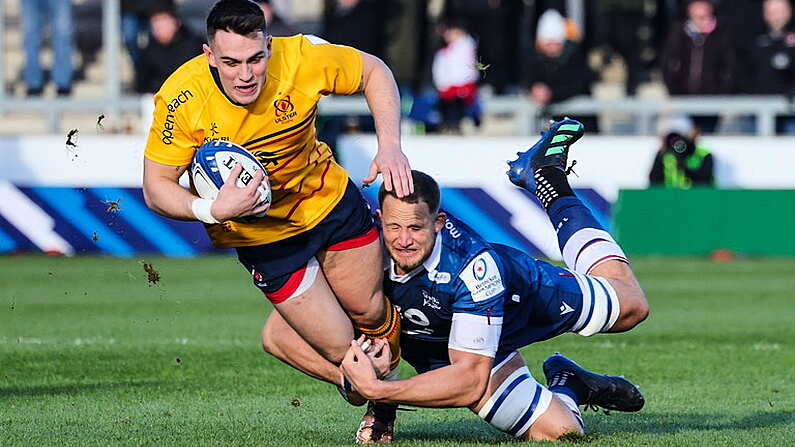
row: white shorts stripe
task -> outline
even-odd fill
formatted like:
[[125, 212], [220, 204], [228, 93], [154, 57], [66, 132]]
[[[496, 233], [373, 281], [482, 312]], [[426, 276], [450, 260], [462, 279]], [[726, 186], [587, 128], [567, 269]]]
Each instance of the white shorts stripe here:
[[314, 256], [307, 261], [307, 266], [303, 277], [301, 282], [294, 292], [287, 300], [297, 297], [303, 294], [311, 287], [315, 280], [319, 269], [319, 264]]

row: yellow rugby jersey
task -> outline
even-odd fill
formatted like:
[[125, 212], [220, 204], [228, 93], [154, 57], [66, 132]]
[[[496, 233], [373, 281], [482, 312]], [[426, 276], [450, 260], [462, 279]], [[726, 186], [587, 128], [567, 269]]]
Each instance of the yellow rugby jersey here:
[[272, 190], [272, 203], [267, 215], [250, 224], [232, 222], [205, 226], [214, 245], [222, 248], [259, 245], [284, 239], [312, 228], [328, 214], [343, 196], [349, 175], [333, 158], [330, 148], [317, 140], [315, 127], [318, 100], [329, 93], [354, 94], [361, 83], [363, 64], [361, 54], [354, 48], [324, 43], [317, 44], [303, 35], [282, 38], [273, 38], [271, 58], [268, 63], [266, 81], [257, 100], [248, 106], [236, 105], [227, 97], [204, 55], [198, 56], [184, 64], [169, 77], [155, 96], [155, 112], [144, 155], [152, 161], [166, 165], [181, 166], [190, 164], [197, 148], [205, 142], [213, 140], [227, 140], [245, 147], [260, 160], [268, 172]]

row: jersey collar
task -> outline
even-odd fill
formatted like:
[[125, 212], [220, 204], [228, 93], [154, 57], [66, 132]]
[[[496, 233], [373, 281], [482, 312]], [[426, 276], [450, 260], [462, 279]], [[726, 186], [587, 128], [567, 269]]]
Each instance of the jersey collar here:
[[405, 283], [424, 270], [431, 272], [435, 272], [441, 258], [442, 240], [441, 233], [437, 233], [433, 249], [431, 253], [421, 265], [404, 275], [399, 275], [396, 273], [394, 260], [390, 258], [389, 271], [389, 277], [391, 281], [399, 283]]
[[224, 91], [217, 68], [208, 65], [212, 78], [217, 88], [231, 104], [241, 107], [247, 107], [243, 104], [239, 103], [235, 101]]
[[442, 235], [440, 231], [436, 236], [434, 247], [431, 253], [428, 258], [422, 263], [426, 270], [430, 272], [435, 271], [439, 263], [441, 257], [442, 241]]

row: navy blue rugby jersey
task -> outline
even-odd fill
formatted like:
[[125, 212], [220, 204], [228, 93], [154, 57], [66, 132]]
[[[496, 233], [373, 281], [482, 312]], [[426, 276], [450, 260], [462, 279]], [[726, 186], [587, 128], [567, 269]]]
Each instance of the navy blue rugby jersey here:
[[[405, 275], [397, 275], [390, 260], [385, 277], [385, 293], [399, 307], [402, 318], [401, 344], [404, 358], [420, 373], [450, 364], [448, 348], [494, 357], [496, 364], [515, 350], [530, 343], [550, 338], [570, 330], [579, 316], [582, 303], [582, 293], [576, 275], [565, 269], [535, 259], [520, 251], [504, 245], [488, 243], [463, 222], [448, 214], [444, 227], [437, 235], [431, 255], [415, 270]], [[454, 318], [460, 327], [451, 335]]]

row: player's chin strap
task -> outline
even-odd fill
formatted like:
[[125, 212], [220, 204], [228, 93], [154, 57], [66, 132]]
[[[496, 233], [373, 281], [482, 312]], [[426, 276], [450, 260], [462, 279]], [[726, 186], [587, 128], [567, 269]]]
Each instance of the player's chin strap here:
[[213, 200], [201, 198], [196, 198], [191, 205], [192, 211], [194, 215], [199, 221], [210, 224], [216, 224], [220, 222], [212, 216], [211, 209], [214, 202]]

